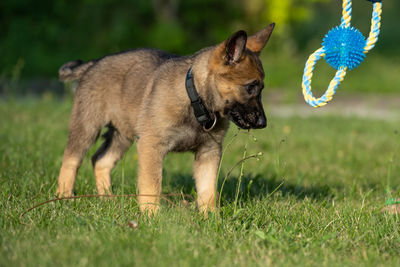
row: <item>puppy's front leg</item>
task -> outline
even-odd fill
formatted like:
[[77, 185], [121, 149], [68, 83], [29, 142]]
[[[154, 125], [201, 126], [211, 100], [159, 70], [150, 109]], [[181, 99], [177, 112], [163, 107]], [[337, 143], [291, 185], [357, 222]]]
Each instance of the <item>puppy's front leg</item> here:
[[137, 147], [138, 151], [139, 167], [138, 181], [139, 195], [138, 199], [141, 211], [150, 214], [156, 213], [159, 208], [161, 190], [162, 174], [162, 169], [163, 159], [166, 153], [162, 146], [159, 143], [157, 138], [142, 137], [138, 140]]
[[217, 174], [221, 156], [221, 145], [214, 144], [210, 146], [205, 145], [199, 148], [195, 155], [194, 168], [194, 174], [196, 182], [197, 195], [198, 195], [197, 203], [200, 211], [205, 213], [208, 211], [215, 211], [216, 203], [216, 182]]

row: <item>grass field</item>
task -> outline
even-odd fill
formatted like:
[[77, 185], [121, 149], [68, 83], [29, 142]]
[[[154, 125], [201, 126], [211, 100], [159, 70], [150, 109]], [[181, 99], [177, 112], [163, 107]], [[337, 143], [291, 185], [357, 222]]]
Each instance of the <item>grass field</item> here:
[[[52, 203], [33, 210], [20, 219], [19, 215], [34, 204], [53, 198], [56, 188], [56, 181], [66, 140], [71, 100], [21, 99], [0, 102], [0, 266], [255, 266], [400, 266], [400, 216], [380, 212], [387, 198], [400, 196], [400, 166], [398, 158], [400, 119], [381, 120], [331, 115], [312, 117], [291, 116], [279, 118], [279, 113], [267, 114], [269, 118], [268, 129], [248, 132], [237, 130], [232, 124], [226, 144], [237, 134], [224, 154], [219, 185], [232, 167], [241, 159], [247, 142], [247, 155], [263, 153], [258, 159], [252, 158], [246, 161], [237, 203], [235, 198], [241, 166], [234, 169], [226, 181], [221, 196], [221, 206], [217, 213], [206, 219], [199, 215], [193, 203], [185, 204], [182, 197], [171, 198], [173, 205], [164, 200], [159, 214], [150, 219], [141, 216], [135, 198], [122, 198], [111, 200], [87, 199]], [[163, 193], [188, 193], [195, 197], [194, 184], [192, 180], [192, 154], [169, 154], [164, 165]], [[113, 189], [115, 194], [136, 193], [137, 154], [134, 145], [113, 172]], [[80, 170], [76, 185], [76, 195], [96, 193], [92, 168], [87, 156]], [[126, 226], [131, 219], [138, 222], [137, 229]]]

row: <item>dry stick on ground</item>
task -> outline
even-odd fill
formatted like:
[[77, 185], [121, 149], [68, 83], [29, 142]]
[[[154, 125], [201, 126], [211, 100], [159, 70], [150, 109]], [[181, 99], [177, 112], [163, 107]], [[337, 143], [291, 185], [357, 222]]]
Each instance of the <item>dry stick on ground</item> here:
[[[191, 195], [179, 193], [172, 193], [170, 194], [153, 195], [145, 194], [134, 194], [112, 195], [106, 195], [96, 194], [84, 195], [65, 197], [51, 199], [40, 203], [33, 206], [22, 213], [19, 217], [20, 223], [23, 224], [22, 219], [27, 213], [39, 207], [52, 202], [77, 199], [88, 198], [94, 198], [103, 197], [108, 198], [129, 197], [149, 196], [152, 197], [159, 197], [165, 200], [172, 205], [176, 207], [178, 207], [178, 206], [166, 197], [179, 196], [187, 197], [194, 201], [194, 199]], [[193, 222], [186, 214], [182, 213], [188, 220], [191, 224], [198, 228], [198, 225]]]

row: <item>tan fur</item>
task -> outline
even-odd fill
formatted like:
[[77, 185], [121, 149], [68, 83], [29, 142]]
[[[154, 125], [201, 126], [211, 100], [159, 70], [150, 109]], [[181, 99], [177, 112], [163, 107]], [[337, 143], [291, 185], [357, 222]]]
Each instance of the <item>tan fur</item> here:
[[58, 180], [58, 188], [56, 194], [59, 196], [71, 196], [73, 192], [74, 185], [77, 172], [79, 165], [80, 164], [79, 159], [67, 156], [64, 156], [63, 161]]
[[[150, 195], [161, 195], [162, 165], [165, 155], [171, 151], [191, 151], [195, 153], [194, 173], [198, 195], [198, 205], [201, 211], [215, 210], [215, 192], [216, 176], [221, 154], [222, 142], [229, 125], [229, 118], [242, 128], [264, 128], [266, 122], [260, 99], [264, 73], [258, 55], [261, 50], [251, 51], [250, 47], [264, 47], [273, 29], [273, 25], [262, 30], [260, 36], [248, 38], [244, 31], [239, 31], [219, 45], [204, 49], [190, 57], [180, 57], [151, 49], [139, 49], [112, 55], [83, 64], [79, 61], [70, 62], [63, 65], [60, 70], [60, 80], [80, 79], [80, 83], [76, 91], [70, 123], [70, 132], [59, 176], [57, 194], [61, 196], [72, 196], [76, 174], [84, 155], [97, 138], [102, 128], [106, 126], [110, 130], [104, 135], [105, 141], [92, 158], [96, 179], [96, 186], [100, 194], [111, 193], [111, 170], [136, 138], [139, 158], [138, 188], [140, 193], [139, 202], [141, 210], [153, 213], [158, 210], [160, 197]], [[209, 132], [205, 131], [195, 118], [185, 87], [185, 78], [188, 68], [192, 68], [196, 88], [207, 108], [217, 119], [216, 126]], [[248, 84], [256, 81], [256, 86], [250, 90]]]
[[216, 200], [215, 191], [216, 178], [220, 161], [221, 155], [221, 146], [216, 144], [214, 147], [204, 147], [196, 152], [194, 166], [194, 174], [196, 185], [198, 200], [197, 200], [200, 211], [205, 212], [209, 209], [214, 212]]

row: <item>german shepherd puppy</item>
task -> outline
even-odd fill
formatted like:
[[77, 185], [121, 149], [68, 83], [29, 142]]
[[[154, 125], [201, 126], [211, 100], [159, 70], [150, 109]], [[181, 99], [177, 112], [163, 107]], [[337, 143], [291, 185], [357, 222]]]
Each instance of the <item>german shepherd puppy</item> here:
[[69, 129], [69, 135], [58, 180], [57, 196], [72, 196], [76, 175], [85, 154], [97, 139], [102, 128], [106, 126], [108, 130], [104, 136], [105, 141], [92, 158], [98, 194], [111, 194], [111, 171], [136, 138], [137, 144], [139, 167], [138, 180], [139, 204], [142, 211], [153, 213], [158, 210], [161, 191], [162, 171], [163, 159], [169, 151], [191, 151], [195, 152], [194, 173], [198, 198], [197, 203], [201, 212], [211, 211], [215, 210], [216, 188], [216, 177], [221, 155], [222, 142], [228, 128], [230, 120], [242, 129], [265, 128], [267, 123], [261, 100], [261, 92], [263, 88], [264, 73], [259, 54], [268, 41], [275, 25], [274, 23], [248, 38], [245, 31], [239, 31], [218, 45], [203, 49], [191, 56], [182, 57], [151, 49], [139, 49], [106, 56], [102, 58], [84, 63], [80, 60], [66, 63], [59, 70], [60, 81], [80, 80], [75, 94]]

